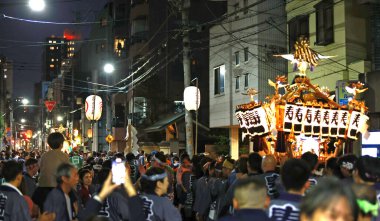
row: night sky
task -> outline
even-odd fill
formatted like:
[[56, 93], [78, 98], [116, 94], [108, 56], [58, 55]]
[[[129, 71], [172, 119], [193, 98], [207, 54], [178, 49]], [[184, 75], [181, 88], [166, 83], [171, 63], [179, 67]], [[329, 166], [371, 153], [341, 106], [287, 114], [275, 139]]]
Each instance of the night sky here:
[[44, 42], [46, 38], [52, 35], [59, 36], [63, 36], [63, 32], [65, 28], [73, 29], [81, 32], [82, 40], [89, 36], [91, 25], [64, 25], [54, 24], [32, 23], [24, 21], [20, 21], [4, 18], [3, 14], [9, 16], [37, 21], [43, 21], [63, 23], [80, 22], [90, 22], [96, 20], [96, 15], [108, 0], [45, 0], [46, 4], [45, 10], [41, 12], [33, 12], [27, 5], [27, 0], [0, 0], [0, 55], [4, 55], [14, 62], [14, 97], [22, 96], [33, 100], [34, 88], [34, 84], [41, 80], [43, 59]]

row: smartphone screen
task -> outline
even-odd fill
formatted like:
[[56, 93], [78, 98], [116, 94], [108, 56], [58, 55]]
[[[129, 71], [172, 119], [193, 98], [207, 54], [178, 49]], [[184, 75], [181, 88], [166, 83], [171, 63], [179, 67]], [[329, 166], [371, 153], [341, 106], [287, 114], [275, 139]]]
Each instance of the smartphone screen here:
[[117, 158], [113, 161], [112, 162], [112, 182], [116, 184], [120, 184], [124, 183], [126, 174], [125, 163], [125, 162], [121, 160], [123, 159]]

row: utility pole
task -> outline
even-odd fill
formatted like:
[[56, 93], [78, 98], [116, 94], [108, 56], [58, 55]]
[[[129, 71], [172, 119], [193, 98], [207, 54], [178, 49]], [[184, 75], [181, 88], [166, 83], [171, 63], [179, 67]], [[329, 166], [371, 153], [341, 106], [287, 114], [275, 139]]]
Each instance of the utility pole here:
[[[98, 121], [93, 121], [91, 122], [92, 128], [92, 151], [98, 151], [98, 144], [99, 146], [98, 139]], [[94, 82], [98, 83], [98, 70], [95, 69], [93, 72], [93, 76]], [[97, 93], [97, 85], [93, 85], [94, 95], [98, 94]]]
[[[182, 0], [181, 9], [182, 18], [183, 38], [183, 57], [184, 79], [184, 88], [190, 86], [191, 78], [190, 60], [189, 57], [190, 51], [189, 28], [189, 16], [190, 0]], [[194, 153], [193, 136], [193, 119], [190, 111], [189, 111], [185, 109], [185, 114], [186, 136], [186, 151], [189, 155], [191, 159], [192, 158]]]

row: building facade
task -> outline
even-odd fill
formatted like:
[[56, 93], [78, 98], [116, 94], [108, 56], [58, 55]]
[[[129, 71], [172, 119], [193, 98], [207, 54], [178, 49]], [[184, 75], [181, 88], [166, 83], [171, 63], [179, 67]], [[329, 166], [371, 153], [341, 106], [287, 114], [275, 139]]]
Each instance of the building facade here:
[[223, 21], [210, 29], [209, 79], [210, 121], [210, 127], [215, 128], [229, 128], [230, 132], [230, 142], [231, 154], [233, 158], [238, 159], [239, 147], [242, 143], [239, 133], [239, 126], [234, 114], [236, 105], [249, 102], [249, 97], [243, 94], [250, 88], [254, 88], [259, 92], [254, 100], [264, 101], [267, 96], [273, 94], [273, 88], [268, 85], [268, 79], [273, 79], [278, 75], [285, 75], [287, 72], [287, 66], [285, 61], [273, 57], [274, 54], [286, 53], [286, 21], [285, 5], [283, 1], [233, 0], [235, 1], [228, 1], [228, 12]]
[[[294, 43], [299, 37], [307, 37], [310, 43], [310, 47], [317, 52], [323, 55], [330, 55], [336, 57], [326, 60], [320, 61], [318, 65], [313, 72], [309, 72], [309, 76], [312, 82], [321, 86], [326, 86], [333, 92], [336, 87], [337, 81], [359, 80], [359, 73], [366, 73], [372, 70], [371, 44], [370, 17], [370, 4], [361, 4], [365, 1], [359, 1], [349, 0], [345, 1], [337, 0], [307, 1], [302, 1], [296, 0], [286, 4], [288, 27], [288, 49], [292, 52]], [[298, 73], [292, 70], [292, 65], [289, 63], [289, 78], [290, 80]], [[337, 103], [342, 98], [338, 97]]]

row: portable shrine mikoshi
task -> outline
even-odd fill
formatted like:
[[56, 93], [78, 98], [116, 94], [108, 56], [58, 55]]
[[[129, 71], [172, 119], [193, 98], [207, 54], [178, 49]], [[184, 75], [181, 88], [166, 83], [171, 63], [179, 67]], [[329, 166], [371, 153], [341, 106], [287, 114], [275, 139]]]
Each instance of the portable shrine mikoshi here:
[[[292, 84], [287, 83], [287, 78], [284, 76], [277, 76], [274, 82], [268, 78], [268, 82], [275, 90], [273, 95], [268, 97], [266, 101], [255, 102], [253, 98], [258, 92], [254, 89], [248, 89], [247, 93], [250, 97], [250, 102], [245, 104], [237, 105], [235, 115], [242, 130], [242, 135], [243, 139], [250, 139], [254, 144], [254, 151], [263, 151], [266, 153], [286, 153], [295, 157], [299, 156], [303, 153], [309, 151], [316, 153], [322, 159], [327, 156], [327, 152], [328, 144], [331, 140], [335, 140], [335, 146], [339, 148], [343, 142], [350, 143], [357, 138], [359, 132], [366, 133], [368, 127], [367, 122], [369, 118], [366, 114], [368, 110], [364, 102], [357, 100], [357, 95], [367, 90], [362, 83], [356, 82], [345, 88], [349, 93], [353, 94], [353, 98], [349, 101], [347, 105], [339, 105], [334, 100], [334, 96], [330, 96], [330, 92], [328, 88], [312, 84], [309, 77], [307, 77], [306, 71], [309, 67], [311, 71], [318, 65], [318, 60], [329, 58], [333, 56], [323, 56], [309, 48], [307, 40], [303, 39], [296, 42], [294, 54], [278, 55], [274, 55], [290, 60], [295, 70], [299, 69], [299, 73], [294, 79]], [[286, 93], [282, 94], [279, 93], [279, 88], [284, 88]]]

